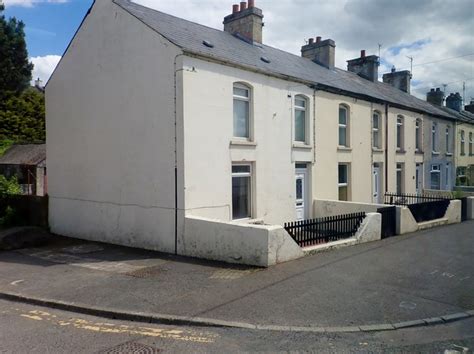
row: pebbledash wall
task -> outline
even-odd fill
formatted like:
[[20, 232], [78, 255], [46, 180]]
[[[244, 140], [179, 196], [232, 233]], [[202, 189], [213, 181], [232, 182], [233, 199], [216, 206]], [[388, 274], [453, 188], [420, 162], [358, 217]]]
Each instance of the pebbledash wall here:
[[[175, 165], [174, 86], [175, 60], [180, 52], [175, 46], [111, 2], [102, 0], [96, 2], [46, 86], [46, 116], [49, 195], [49, 221], [52, 232], [69, 236], [170, 252], [175, 251]], [[178, 207], [182, 209], [182, 160], [178, 160], [178, 181], [181, 185], [177, 201]], [[184, 219], [181, 212], [176, 228], [183, 229]]]

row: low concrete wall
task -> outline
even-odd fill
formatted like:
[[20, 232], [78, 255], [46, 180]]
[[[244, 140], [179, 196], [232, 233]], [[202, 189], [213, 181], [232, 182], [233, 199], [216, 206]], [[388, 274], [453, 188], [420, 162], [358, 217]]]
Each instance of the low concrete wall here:
[[303, 249], [304, 253], [308, 255], [339, 248], [344, 247], [351, 246], [357, 244], [369, 242], [376, 241], [381, 239], [381, 223], [382, 221], [380, 213], [367, 213], [364, 219], [354, 237], [309, 247]]
[[419, 230], [438, 226], [448, 224], [452, 224], [461, 222], [461, 200], [451, 200], [443, 218], [419, 223], [417, 223], [413, 216], [411, 212], [407, 207], [401, 206], [396, 206], [396, 234], [398, 235], [415, 232]]
[[320, 217], [333, 216], [352, 213], [361, 212], [371, 213], [376, 212], [378, 208], [385, 207], [389, 205], [350, 202], [333, 200], [314, 199], [313, 204], [313, 217]]
[[467, 220], [474, 220], [474, 197], [468, 197], [467, 200]]
[[236, 223], [232, 223], [192, 216], [186, 216], [185, 221], [184, 235], [180, 251], [181, 255], [235, 263], [266, 267], [302, 257], [304, 254], [302, 250], [281, 226], [271, 225], [260, 225]]

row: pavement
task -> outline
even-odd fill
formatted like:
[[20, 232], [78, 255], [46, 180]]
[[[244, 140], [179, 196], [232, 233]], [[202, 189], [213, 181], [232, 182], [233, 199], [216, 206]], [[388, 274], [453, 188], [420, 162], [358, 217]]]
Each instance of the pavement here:
[[46, 246], [12, 251], [0, 251], [0, 298], [106, 317], [113, 317], [148, 322], [224, 326], [272, 331], [316, 332], [363, 332], [391, 330], [413, 326], [424, 326], [469, 319], [474, 313], [474, 221], [461, 223], [318, 254], [265, 269], [230, 265], [66, 238], [56, 238], [54, 242]]

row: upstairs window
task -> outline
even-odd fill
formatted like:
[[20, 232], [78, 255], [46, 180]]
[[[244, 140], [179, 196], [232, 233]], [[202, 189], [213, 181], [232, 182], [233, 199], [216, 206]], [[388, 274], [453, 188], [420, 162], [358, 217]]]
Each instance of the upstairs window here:
[[379, 112], [375, 112], [373, 113], [372, 122], [372, 130], [373, 148], [380, 149], [382, 144], [381, 143], [380, 119], [380, 114]]
[[397, 116], [396, 130], [396, 134], [397, 150], [403, 150], [404, 146], [404, 120], [403, 116]]
[[446, 127], [445, 137], [446, 149], [446, 153], [450, 153], [452, 151], [450, 151], [451, 133], [451, 127], [449, 126]]
[[416, 151], [420, 151], [422, 150], [421, 146], [422, 128], [422, 124], [420, 119], [417, 119], [415, 123], [415, 149]]
[[234, 84], [233, 89], [233, 137], [243, 138], [250, 139], [250, 114], [251, 92], [250, 88], [242, 84]]
[[348, 109], [345, 105], [340, 105], [339, 108], [339, 138], [338, 142], [339, 146], [346, 147], [350, 146], [349, 145], [349, 118]]
[[307, 113], [307, 101], [305, 97], [299, 95], [295, 97], [294, 105], [295, 133], [294, 140], [297, 142], [301, 142], [306, 143], [306, 135]]
[[437, 152], [437, 137], [438, 133], [437, 132], [438, 127], [437, 123], [434, 122], [432, 125], [432, 150], [433, 152]]
[[471, 157], [474, 153], [473, 149], [474, 139], [473, 134], [471, 131], [469, 134], [469, 154]]
[[465, 131], [463, 130], [462, 129], [460, 133], [461, 135], [460, 145], [461, 149], [461, 155], [465, 155]]

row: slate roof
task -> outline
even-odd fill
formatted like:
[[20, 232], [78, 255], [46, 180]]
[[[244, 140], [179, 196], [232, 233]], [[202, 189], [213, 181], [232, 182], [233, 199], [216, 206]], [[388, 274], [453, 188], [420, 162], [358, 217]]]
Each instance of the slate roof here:
[[[229, 33], [195, 23], [136, 4], [128, 0], [113, 0], [113, 2], [176, 45], [186, 52], [245, 67], [272, 75], [282, 76], [316, 84], [323, 89], [342, 90], [342, 94], [346, 93], [369, 98], [376, 101], [381, 101], [393, 104], [409, 110], [426, 113], [451, 119], [458, 119], [458, 117], [438, 107], [399, 90], [387, 84], [380, 82], [372, 82], [362, 78], [355, 74], [338, 68], [331, 70], [317, 64], [305, 58], [265, 45], [259, 45], [251, 44], [234, 36]], [[202, 41], [207, 41], [213, 44], [213, 49], [204, 45]], [[266, 63], [260, 59], [263, 57], [268, 58], [271, 63]]]
[[447, 107], [440, 107], [441, 109], [450, 114], [456, 116], [457, 120], [467, 123], [469, 123], [474, 124], [474, 114], [473, 114], [470, 112], [463, 110], [461, 112], [457, 112], [456, 110], [451, 109]]
[[5, 152], [3, 156], [0, 156], [0, 165], [38, 165], [46, 159], [46, 144], [27, 144], [25, 145], [14, 145]]

